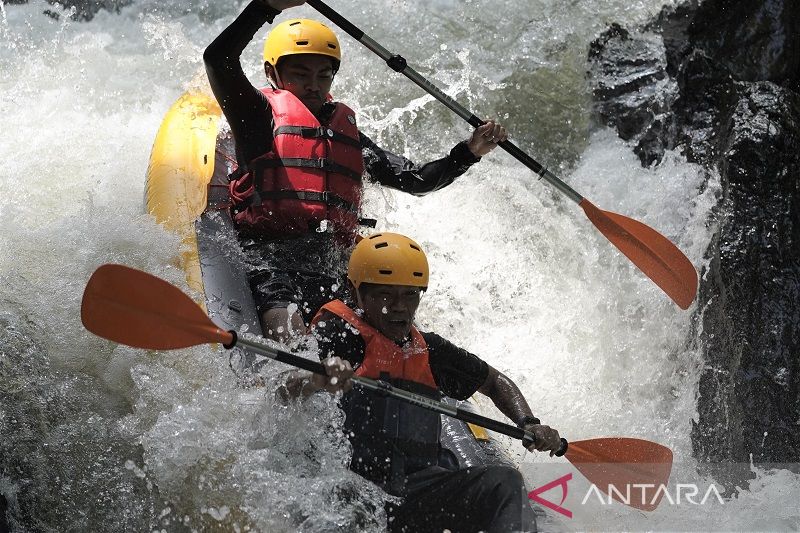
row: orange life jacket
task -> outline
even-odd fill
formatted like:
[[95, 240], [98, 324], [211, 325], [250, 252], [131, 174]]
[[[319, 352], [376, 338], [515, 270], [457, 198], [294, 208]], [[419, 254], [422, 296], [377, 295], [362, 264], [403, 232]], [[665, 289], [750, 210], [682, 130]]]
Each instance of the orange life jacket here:
[[[353, 447], [352, 470], [377, 483], [392, 494], [403, 494], [405, 475], [438, 464], [440, 451], [441, 417], [436, 412], [374, 392], [355, 387], [341, 402], [346, 417], [344, 426]], [[417, 329], [412, 327], [410, 340], [401, 347], [371, 326], [341, 301], [336, 300], [323, 306], [311, 323], [315, 326], [328, 312], [339, 317], [356, 329], [365, 342], [365, 358], [355, 371], [356, 375], [387, 381], [396, 387], [401, 388], [439, 400], [441, 396], [430, 368], [427, 344]]]
[[[389, 379], [409, 381], [429, 387], [434, 390], [438, 390], [429, 366], [429, 358], [427, 346], [424, 339], [417, 329], [412, 326], [410, 341], [401, 347], [368, 324], [357, 314], [345, 304], [337, 299], [323, 306], [320, 311], [326, 310], [338, 316], [356, 328], [365, 342], [365, 358], [355, 372], [356, 375], [377, 379], [383, 379], [388, 375]], [[318, 313], [314, 320], [317, 321], [320, 314]]]
[[270, 104], [274, 123], [272, 150], [248, 163], [247, 173], [231, 181], [229, 189], [236, 223], [260, 234], [279, 237], [304, 234], [319, 227], [323, 220], [329, 220], [336, 231], [353, 234], [358, 224], [358, 210], [360, 206], [364, 163], [354, 111], [338, 101], [329, 120], [323, 125], [296, 96], [287, 90], [262, 89]]

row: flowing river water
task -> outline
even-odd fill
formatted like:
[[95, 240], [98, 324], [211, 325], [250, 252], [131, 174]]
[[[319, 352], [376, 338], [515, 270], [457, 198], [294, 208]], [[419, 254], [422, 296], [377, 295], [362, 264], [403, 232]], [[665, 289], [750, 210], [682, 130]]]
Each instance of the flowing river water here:
[[[155, 133], [166, 110], [189, 87], [206, 87], [201, 55], [205, 46], [242, 10], [243, 2], [140, 0], [116, 13], [102, 11], [89, 22], [73, 22], [65, 12], [40, 0], [15, 6], [0, 1], [0, 223], [0, 485], [13, 531], [382, 531], [383, 494], [347, 470], [348, 450], [334, 401], [321, 395], [303, 405], [277, 406], [271, 394], [283, 368], [273, 365], [266, 388], [240, 388], [224, 353], [208, 346], [170, 352], [148, 352], [115, 345], [85, 332], [79, 318], [80, 296], [91, 271], [104, 262], [122, 263], [154, 273], [188, 290], [178, 265], [179, 241], [143, 212], [144, 174]], [[647, 438], [669, 446], [676, 456], [672, 482], [697, 485], [696, 503], [666, 501], [651, 514], [584, 497], [579, 479], [563, 504], [574, 516], [547, 511], [545, 530], [799, 530], [800, 479], [789, 471], [756, 469], [753, 482], [700, 502], [713, 480], [701, 475], [691, 454], [690, 429], [697, 410], [697, 385], [703, 362], [690, 312], [680, 311], [601, 236], [577, 207], [499, 149], [445, 190], [420, 199], [369, 185], [365, 213], [379, 219], [379, 228], [409, 233], [428, 250], [433, 282], [420, 307], [419, 325], [475, 352], [518, 383], [539, 417], [571, 440], [613, 435]], [[648, 224], [674, 241], [700, 270], [715, 227], [719, 180], [672, 152], [655, 168], [643, 169], [631, 149], [610, 130], [593, 126], [586, 75], [587, 44], [612, 21], [630, 25], [645, 22], [662, 8], [663, 0], [485, 0], [377, 1], [340, 0], [333, 6], [479, 116], [495, 117], [508, 126], [514, 141], [602, 209], [620, 212]], [[468, 125], [340, 31], [345, 59], [333, 91], [357, 110], [362, 129], [379, 144], [420, 161], [439, 157], [470, 132]], [[566, 460], [527, 453], [514, 441], [501, 439], [533, 488], [569, 472]], [[242, 56], [252, 82], [264, 82], [259, 60], [264, 29]], [[502, 417], [488, 401], [480, 401], [484, 414]], [[315, 16], [309, 7], [292, 10], [291, 16]]]

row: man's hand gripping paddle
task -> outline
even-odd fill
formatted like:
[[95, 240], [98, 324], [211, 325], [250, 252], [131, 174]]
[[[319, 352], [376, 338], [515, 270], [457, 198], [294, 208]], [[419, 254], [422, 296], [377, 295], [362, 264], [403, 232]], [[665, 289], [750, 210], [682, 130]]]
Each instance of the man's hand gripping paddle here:
[[[83, 295], [80, 317], [86, 329], [103, 338], [137, 348], [160, 350], [178, 349], [197, 345], [218, 343], [229, 349], [238, 345], [294, 367], [325, 375], [323, 365], [284, 351], [278, 350], [260, 342], [240, 337], [234, 332], [219, 329], [198, 305], [178, 288], [161, 279], [144, 272], [120, 265], [107, 264], [98, 268], [90, 278]], [[562, 438], [563, 447], [556, 455], [564, 455], [575, 467], [604, 493], [611, 492], [607, 487], [611, 484], [618, 489], [625, 486], [646, 485], [656, 488], [667, 484], [672, 464], [672, 453], [670, 449], [656, 443], [634, 438], [613, 437], [576, 441], [569, 444]], [[398, 399], [519, 439], [533, 439], [532, 435], [519, 428], [394, 387], [386, 382], [355, 376], [351, 379], [358, 386], [383, 393]], [[643, 510], [653, 510], [659, 502], [643, 497], [641, 502], [623, 502]]]

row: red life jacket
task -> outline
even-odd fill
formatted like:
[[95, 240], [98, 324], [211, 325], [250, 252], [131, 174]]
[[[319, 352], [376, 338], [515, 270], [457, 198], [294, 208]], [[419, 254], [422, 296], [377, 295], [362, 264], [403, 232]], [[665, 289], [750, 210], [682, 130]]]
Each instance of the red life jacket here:
[[316, 324], [323, 311], [327, 311], [341, 318], [358, 330], [365, 343], [365, 358], [355, 372], [356, 375], [377, 379], [383, 379], [387, 376], [393, 380], [402, 380], [417, 383], [438, 391], [438, 389], [430, 369], [427, 345], [424, 339], [417, 329], [412, 326], [410, 341], [401, 347], [368, 324], [357, 314], [345, 304], [337, 299], [324, 305], [317, 314], [311, 324]]
[[[401, 495], [405, 492], [406, 475], [440, 463], [441, 418], [439, 413], [375, 392], [355, 387], [341, 399], [342, 408], [346, 414], [344, 429], [350, 437], [353, 453], [350, 467], [355, 472], [378, 484], [391, 494]], [[412, 326], [410, 342], [401, 347], [372, 327], [341, 301], [336, 300], [323, 306], [312, 322], [315, 326], [328, 312], [338, 316], [356, 329], [365, 342], [365, 354], [363, 362], [355, 371], [356, 375], [387, 381], [397, 387], [438, 400], [442, 398], [430, 369], [427, 344], [421, 334]]]
[[261, 234], [279, 236], [301, 235], [319, 227], [323, 220], [331, 221], [338, 232], [354, 233], [357, 226], [364, 164], [354, 112], [342, 103], [335, 103], [335, 109], [327, 123], [323, 125], [296, 96], [285, 90], [262, 89], [271, 107], [274, 124], [272, 151], [256, 158], [248, 164], [248, 173], [230, 182], [230, 189], [235, 223]]

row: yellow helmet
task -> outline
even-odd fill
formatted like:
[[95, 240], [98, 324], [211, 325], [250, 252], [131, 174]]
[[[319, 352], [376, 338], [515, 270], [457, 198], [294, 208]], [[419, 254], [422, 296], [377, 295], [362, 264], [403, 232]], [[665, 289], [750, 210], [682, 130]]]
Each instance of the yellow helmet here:
[[398, 285], [420, 287], [424, 289], [428, 287], [429, 271], [427, 259], [425, 254], [417, 243], [406, 236], [394, 233], [378, 233], [363, 239], [356, 245], [350, 257], [348, 269], [348, 278], [357, 290], [362, 283], [368, 283], [386, 285]]
[[317, 21], [309, 19], [292, 19], [283, 22], [274, 27], [268, 34], [264, 47], [264, 61], [276, 68], [278, 61], [285, 56], [301, 54], [318, 54], [328, 56], [335, 60], [334, 70], [337, 70], [341, 59], [341, 53], [338, 39], [331, 29]]

